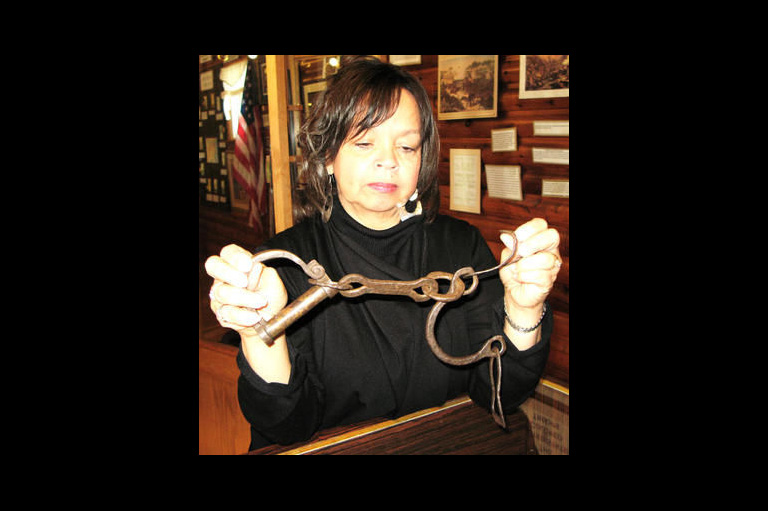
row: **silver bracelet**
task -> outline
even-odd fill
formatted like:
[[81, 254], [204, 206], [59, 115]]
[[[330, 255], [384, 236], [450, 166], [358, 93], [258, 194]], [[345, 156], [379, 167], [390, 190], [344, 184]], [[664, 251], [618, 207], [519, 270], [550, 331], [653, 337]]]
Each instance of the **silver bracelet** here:
[[505, 317], [507, 323], [516, 331], [522, 333], [528, 333], [533, 331], [540, 326], [547, 311], [547, 304], [545, 301], [542, 313], [538, 321], [533, 327], [527, 328], [520, 327], [514, 324], [511, 320], [507, 312], [505, 303], [504, 307]]

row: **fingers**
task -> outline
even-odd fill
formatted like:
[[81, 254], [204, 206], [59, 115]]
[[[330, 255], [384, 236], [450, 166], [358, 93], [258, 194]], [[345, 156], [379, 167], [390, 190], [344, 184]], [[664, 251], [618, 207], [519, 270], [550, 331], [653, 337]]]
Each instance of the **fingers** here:
[[259, 309], [267, 305], [267, 301], [260, 293], [252, 292], [242, 288], [227, 285], [221, 282], [215, 282], [211, 289], [211, 299], [223, 304], [255, 309]]
[[245, 288], [248, 284], [248, 274], [251, 270], [252, 266], [252, 257], [250, 253], [236, 245], [228, 245], [221, 250], [220, 256], [212, 256], [207, 259], [205, 263], [206, 272], [215, 279], [236, 287]]
[[535, 218], [520, 226], [515, 230], [515, 234], [517, 237], [519, 242], [523, 242], [527, 240], [535, 234], [544, 230], [548, 227], [546, 220], [539, 218]]
[[233, 244], [223, 248], [219, 255], [209, 257], [205, 263], [206, 272], [215, 279], [210, 291], [211, 307], [222, 326], [240, 331], [260, 321], [268, 321], [284, 307], [287, 301], [287, 292], [276, 270], [259, 262], [253, 262], [252, 253]]
[[212, 298], [211, 303], [211, 308], [216, 315], [217, 319], [221, 325], [226, 328], [231, 328], [238, 331], [252, 326], [259, 322], [262, 317], [258, 311], [229, 305], [224, 305]]
[[220, 322], [232, 325], [230, 328], [237, 329], [248, 328], [260, 322], [261, 316], [258, 312], [240, 308], [225, 305], [220, 308], [218, 315], [220, 318]]
[[265, 265], [256, 261], [253, 268], [248, 277], [248, 281], [247, 286], [248, 290], [253, 291], [258, 290], [261, 283], [261, 277], [265, 269]]
[[501, 232], [500, 239], [506, 248], [504, 250], [506, 254], [502, 256], [501, 260], [503, 261], [508, 257], [512, 250], [515, 250], [519, 242], [511, 235], [505, 232]]
[[519, 242], [518, 252], [523, 258], [542, 251], [556, 251], [559, 245], [560, 239], [559, 233], [554, 228], [548, 228], [547, 222], [543, 219], [539, 218], [535, 218], [518, 228], [515, 232]]
[[535, 218], [515, 229], [515, 236], [518, 242], [509, 234], [502, 232], [500, 239], [505, 246], [510, 249], [517, 248], [517, 254], [523, 257], [529, 256], [541, 251], [556, 251], [560, 241], [559, 233], [554, 229], [548, 227], [546, 220], [539, 218]]
[[[500, 270], [500, 276], [506, 288], [511, 291], [520, 303], [532, 304], [542, 301], [551, 290], [557, 277], [562, 261], [559, 255], [560, 236], [556, 230], [548, 226], [546, 220], [539, 218], [535, 218], [518, 227], [515, 231], [518, 245], [516, 262], [508, 265]], [[505, 246], [501, 255], [502, 261], [509, 257], [515, 247], [515, 242], [512, 236], [502, 233], [500, 237]]]
[[554, 282], [551, 272], [546, 270], [532, 270], [520, 272], [515, 272], [513, 267], [511, 275], [519, 284], [536, 286], [548, 293]]
[[245, 288], [248, 283], [248, 275], [231, 266], [219, 256], [210, 256], [205, 263], [205, 267], [207, 274], [215, 279], [236, 287]]
[[548, 252], [538, 252], [534, 254], [523, 258], [511, 265], [515, 271], [519, 273], [529, 271], [549, 271], [555, 269], [559, 269], [561, 263], [560, 259], [556, 253]]
[[239, 330], [252, 326], [264, 318], [263, 311], [267, 304], [267, 300], [259, 293], [253, 292], [226, 284], [215, 280], [209, 295], [211, 300], [210, 305], [218, 320], [223, 327]]
[[221, 258], [231, 266], [241, 272], [246, 273], [250, 272], [252, 267], [252, 259], [253, 255], [251, 253], [237, 245], [231, 244], [221, 249]]

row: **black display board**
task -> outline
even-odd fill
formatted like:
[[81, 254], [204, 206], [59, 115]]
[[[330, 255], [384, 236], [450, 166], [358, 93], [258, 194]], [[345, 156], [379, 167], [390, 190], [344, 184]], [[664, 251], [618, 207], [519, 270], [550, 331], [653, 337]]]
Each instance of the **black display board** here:
[[221, 93], [224, 88], [219, 76], [220, 65], [211, 68], [201, 69], [199, 73], [199, 183], [200, 203], [224, 210], [230, 210], [229, 171], [227, 165], [227, 121], [224, 114]]

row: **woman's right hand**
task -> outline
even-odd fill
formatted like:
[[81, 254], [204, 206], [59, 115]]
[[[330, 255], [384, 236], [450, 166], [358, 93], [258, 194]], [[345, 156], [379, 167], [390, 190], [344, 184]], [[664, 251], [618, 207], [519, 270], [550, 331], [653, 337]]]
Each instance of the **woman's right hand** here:
[[211, 307], [222, 326], [236, 330], [240, 334], [242, 351], [251, 368], [266, 382], [288, 383], [291, 375], [291, 366], [285, 334], [277, 338], [271, 346], [262, 341], [252, 326], [261, 320], [268, 321], [287, 304], [287, 292], [275, 269], [253, 261], [251, 253], [233, 243], [224, 247], [219, 256], [211, 256], [206, 260], [205, 267], [208, 274], [215, 279], [210, 291]]
[[251, 327], [261, 320], [268, 321], [287, 304], [287, 293], [281, 279], [275, 269], [253, 261], [251, 253], [235, 244], [231, 244], [224, 247], [218, 256], [210, 256], [205, 263], [206, 272], [215, 279], [210, 291], [211, 307], [221, 325], [238, 331], [242, 338], [258, 337]]

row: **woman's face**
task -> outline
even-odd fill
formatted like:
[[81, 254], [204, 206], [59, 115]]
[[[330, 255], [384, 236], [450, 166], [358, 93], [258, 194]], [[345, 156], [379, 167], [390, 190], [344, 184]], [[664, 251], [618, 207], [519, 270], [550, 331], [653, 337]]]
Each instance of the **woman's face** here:
[[411, 93], [402, 89], [398, 106], [394, 114], [383, 123], [362, 133], [355, 138], [345, 140], [332, 164], [328, 166], [328, 171], [335, 176], [339, 198], [346, 211], [360, 223], [371, 229], [382, 230], [400, 223], [400, 209], [397, 204], [406, 202], [416, 188], [421, 162], [421, 144], [420, 117], [417, 104]]

